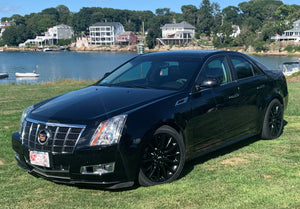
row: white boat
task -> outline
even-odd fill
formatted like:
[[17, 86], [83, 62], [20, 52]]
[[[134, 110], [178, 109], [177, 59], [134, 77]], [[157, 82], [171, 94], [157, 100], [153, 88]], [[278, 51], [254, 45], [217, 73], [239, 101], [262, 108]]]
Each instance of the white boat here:
[[52, 49], [47, 47], [48, 48], [44, 48], [43, 51], [46, 52], [52, 51]]
[[0, 79], [5, 78], [7, 78], [9, 76], [8, 73], [0, 73]]
[[295, 73], [300, 71], [300, 61], [294, 61], [292, 62], [284, 62], [281, 67], [281, 70], [285, 76], [289, 76]]
[[18, 77], [39, 77], [40, 74], [34, 73], [36, 72], [30, 73], [17, 73], [19, 72], [15, 73], [15, 76]]

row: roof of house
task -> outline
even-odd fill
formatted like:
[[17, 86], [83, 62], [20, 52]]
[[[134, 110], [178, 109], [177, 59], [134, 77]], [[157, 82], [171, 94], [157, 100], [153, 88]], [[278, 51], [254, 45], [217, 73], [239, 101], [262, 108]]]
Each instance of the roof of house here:
[[98, 22], [92, 25], [93, 26], [111, 26], [111, 27], [122, 23], [119, 22]]
[[183, 21], [180, 23], [170, 24], [166, 24], [162, 27], [160, 28], [178, 28], [191, 29], [195, 29], [195, 27], [185, 21]]

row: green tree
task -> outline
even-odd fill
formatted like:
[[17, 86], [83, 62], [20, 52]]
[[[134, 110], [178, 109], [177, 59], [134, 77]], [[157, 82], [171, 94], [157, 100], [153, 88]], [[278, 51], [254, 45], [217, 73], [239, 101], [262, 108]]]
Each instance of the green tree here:
[[56, 9], [58, 13], [59, 18], [58, 21], [59, 23], [64, 24], [71, 26], [72, 24], [72, 14], [69, 9], [69, 8], [63, 5], [60, 5], [56, 7]]
[[229, 6], [227, 7], [222, 10], [223, 20], [227, 22], [230, 22], [231, 24], [238, 25], [241, 23], [241, 16], [239, 14], [240, 11], [238, 7], [233, 6]]
[[147, 36], [146, 37], [146, 43], [149, 49], [153, 49], [155, 47], [156, 43], [156, 38], [157, 38], [156, 34], [155, 34], [153, 29], [149, 29], [148, 32]]
[[197, 12], [198, 10], [196, 6], [192, 5], [183, 5], [181, 8], [183, 19], [185, 21], [195, 26], [197, 23]]
[[197, 28], [200, 33], [205, 33], [206, 35], [210, 35], [211, 31], [211, 27], [213, 24], [213, 17], [212, 12], [213, 14], [213, 9], [211, 5], [209, 0], [202, 0], [202, 2], [198, 11], [198, 19], [199, 19], [198, 23]]

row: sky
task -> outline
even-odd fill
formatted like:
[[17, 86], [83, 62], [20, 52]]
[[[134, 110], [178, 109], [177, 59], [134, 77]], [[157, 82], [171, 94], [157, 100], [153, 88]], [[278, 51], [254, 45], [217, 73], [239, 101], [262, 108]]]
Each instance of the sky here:
[[[40, 12], [44, 9], [53, 7], [57, 7], [59, 5], [64, 5], [68, 7], [71, 12], [77, 12], [83, 7], [96, 7], [109, 8], [120, 9], [137, 10], [141, 11], [148, 10], [152, 11], [154, 13], [157, 8], [170, 8], [171, 11], [181, 13], [181, 5], [195, 5], [198, 9], [202, 1], [203, 0], [0, 0], [0, 18], [5, 17], [10, 17], [15, 14], [18, 14], [23, 16], [27, 14]], [[210, 0], [210, 2], [217, 2], [222, 9], [228, 6], [238, 6], [239, 3], [244, 2], [249, 0]], [[300, 5], [299, 0], [281, 0], [285, 4], [296, 4]]]

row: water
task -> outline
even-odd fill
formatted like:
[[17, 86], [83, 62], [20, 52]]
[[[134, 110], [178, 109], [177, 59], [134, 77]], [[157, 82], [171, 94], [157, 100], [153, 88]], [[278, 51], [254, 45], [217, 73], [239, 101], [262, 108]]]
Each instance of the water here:
[[[112, 70], [127, 60], [137, 56], [137, 53], [92, 52], [0, 52], [0, 73], [5, 72], [9, 72], [9, 78], [4, 79], [0, 79], [0, 84], [14, 82], [19, 83], [21, 82], [34, 83], [51, 81], [64, 79], [87, 80], [96, 80], [102, 77], [107, 72]], [[297, 61], [299, 57], [271, 56], [255, 56], [255, 58], [263, 63], [271, 69], [278, 69], [280, 64], [287, 61]], [[32, 72], [36, 71], [41, 75], [37, 78], [15, 78], [15, 72]], [[36, 68], [37, 64], [39, 68]]]
[[[109, 72], [117, 67], [124, 62], [138, 55], [135, 53], [125, 53], [103, 52], [0, 52], [0, 73], [5, 72], [9, 73], [9, 77], [6, 79], [0, 79], [0, 84], [12, 82], [20, 83], [21, 82], [34, 83], [51, 81], [64, 79], [87, 80], [96, 80], [102, 77], [107, 72]], [[16, 78], [14, 73], [18, 72], [23, 73], [36, 71], [40, 76], [37, 78]]]

